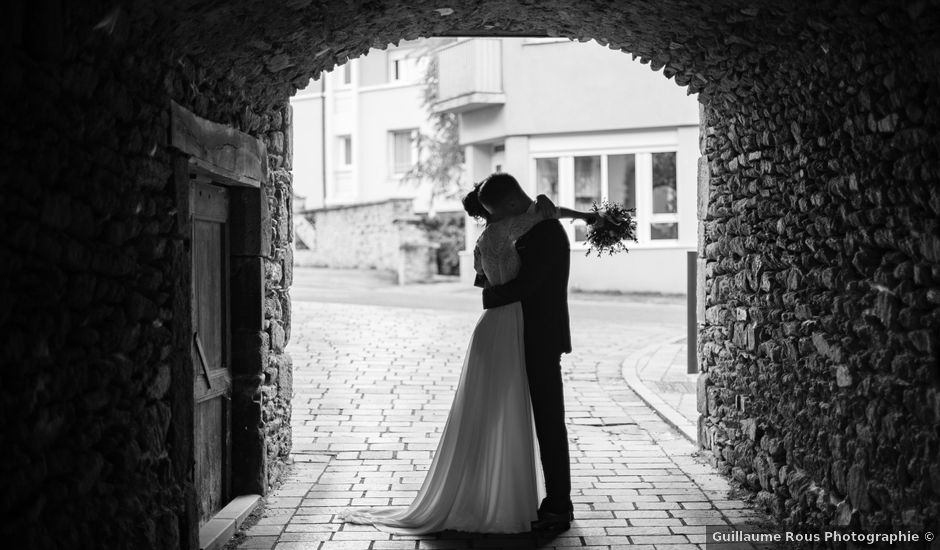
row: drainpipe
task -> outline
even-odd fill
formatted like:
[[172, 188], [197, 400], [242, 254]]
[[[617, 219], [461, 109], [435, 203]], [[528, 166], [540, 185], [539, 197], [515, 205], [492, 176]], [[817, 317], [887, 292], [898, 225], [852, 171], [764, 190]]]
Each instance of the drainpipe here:
[[322, 198], [322, 206], [326, 207], [327, 191], [327, 171], [326, 134], [326, 95], [325, 76], [321, 74], [320, 82], [321, 92], [321, 168]]

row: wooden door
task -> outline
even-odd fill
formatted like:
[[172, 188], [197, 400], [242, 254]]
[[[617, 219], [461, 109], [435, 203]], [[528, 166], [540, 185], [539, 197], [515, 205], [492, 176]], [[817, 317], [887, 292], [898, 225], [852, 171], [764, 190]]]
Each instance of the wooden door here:
[[195, 481], [201, 524], [207, 521], [229, 501], [230, 469], [230, 404], [232, 379], [229, 359], [228, 196], [224, 188], [195, 180], [191, 189], [191, 200], [193, 216], [192, 243], [194, 329], [193, 342], [195, 417]]

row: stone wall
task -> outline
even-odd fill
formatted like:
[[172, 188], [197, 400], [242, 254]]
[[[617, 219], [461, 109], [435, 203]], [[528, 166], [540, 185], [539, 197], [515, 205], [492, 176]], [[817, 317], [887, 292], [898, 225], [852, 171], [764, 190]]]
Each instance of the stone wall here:
[[305, 240], [306, 250], [296, 252], [297, 265], [338, 268], [361, 269], [375, 269], [397, 274], [401, 282], [428, 281], [437, 271], [434, 255], [434, 245], [429, 242], [427, 232], [420, 226], [420, 219], [413, 214], [413, 201], [409, 199], [391, 199], [386, 201], [313, 209], [302, 213], [312, 228], [309, 239]]
[[791, 524], [857, 521], [863, 527], [893, 525], [913, 528], [940, 516], [937, 353], [938, 337], [938, 206], [940, 11], [937, 2], [739, 1], [474, 0], [444, 9], [432, 2], [393, 0], [365, 3], [291, 1], [275, 7], [266, 2], [170, 0], [159, 4], [12, 0], [0, 38], [1, 137], [0, 264], [0, 362], [4, 367], [0, 396], [3, 541], [21, 548], [192, 548], [195, 544], [192, 468], [183, 444], [192, 419], [172, 413], [193, 382], [178, 376], [189, 355], [189, 243], [175, 216], [180, 208], [173, 170], [179, 163], [166, 141], [171, 98], [198, 115], [262, 138], [269, 149], [270, 252], [265, 261], [266, 298], [256, 389], [236, 397], [257, 404], [258, 424], [245, 427], [266, 446], [259, 480], [238, 480], [262, 488], [273, 481], [289, 448], [290, 363], [282, 351], [290, 331], [290, 144], [288, 96], [321, 72], [376, 45], [433, 34], [540, 34], [592, 39], [632, 54], [698, 95], [706, 110], [709, 195], [703, 240], [708, 307], [700, 345], [708, 407], [701, 431], [717, 462]]
[[[207, 70], [188, 58], [179, 58], [174, 69], [166, 74], [164, 85], [168, 96], [206, 119], [224, 123], [258, 138], [265, 144], [268, 156], [268, 178], [262, 187], [262, 196], [267, 202], [268, 219], [261, 219], [262, 242], [270, 243], [270, 248], [263, 256], [264, 301], [262, 330], [233, 343], [232, 354], [249, 353], [255, 368], [249, 372], [238, 373], [233, 397], [233, 465], [242, 462], [241, 470], [253, 473], [256, 477], [232, 478], [232, 494], [265, 493], [277, 484], [288, 462], [291, 447], [290, 402], [293, 392], [291, 359], [284, 351], [290, 337], [291, 305], [289, 291], [292, 280], [293, 256], [292, 240], [291, 109], [287, 100], [270, 102], [259, 106], [236, 92], [237, 81], [207, 79]], [[263, 448], [259, 457], [243, 451]], [[237, 419], [234, 412], [242, 412]]]
[[940, 509], [938, 326], [940, 322], [940, 112], [935, 98], [924, 104], [937, 85], [919, 64], [930, 60], [913, 52], [908, 57], [859, 39], [826, 42], [826, 54], [797, 50], [772, 78], [758, 72], [742, 77], [755, 92], [708, 104], [705, 138], [710, 194], [704, 223], [705, 321], [699, 344], [702, 364], [700, 444], [712, 450], [717, 465], [757, 494], [759, 502], [796, 527], [832, 523], [875, 531], [935, 528]]
[[[112, 35], [94, 31], [78, 55], [73, 29], [68, 29], [61, 5], [16, 3], [8, 23], [18, 64], [5, 57], [0, 128], [4, 139], [2, 197], [0, 204], [0, 315], [2, 380], [0, 412], [4, 424], [0, 470], [5, 485], [0, 506], [5, 544], [19, 548], [75, 548], [117, 541], [117, 547], [178, 547], [184, 482], [170, 456], [173, 364], [181, 358], [174, 332], [180, 286], [178, 262], [185, 245], [176, 230], [171, 157], [165, 146], [169, 108], [163, 91], [152, 83], [160, 62], [145, 51], [131, 53], [112, 46]], [[95, 22], [76, 16], [75, 24], [92, 28]]]
[[265, 282], [264, 327], [269, 343], [270, 354], [263, 368], [263, 378], [260, 385], [260, 399], [263, 408], [261, 420], [265, 450], [265, 489], [269, 490], [279, 481], [281, 472], [286, 467], [291, 447], [291, 399], [293, 395], [292, 361], [285, 348], [290, 338], [291, 322], [291, 303], [289, 290], [292, 283], [293, 261], [291, 208], [292, 192], [289, 159], [289, 144], [279, 142], [283, 136], [290, 136], [290, 106], [285, 103], [279, 112], [281, 123], [276, 130], [264, 134], [264, 141], [274, 156], [283, 155], [265, 188], [271, 214], [272, 232], [270, 257], [265, 261]]
[[5, 489], [0, 505], [5, 543], [18, 548], [195, 548], [192, 460], [178, 456], [183, 433], [192, 429], [192, 420], [171, 414], [185, 391], [192, 395], [192, 381], [179, 378], [180, 365], [190, 360], [189, 238], [176, 217], [181, 208], [174, 172], [175, 154], [167, 144], [170, 98], [209, 119], [231, 124], [266, 141], [271, 178], [266, 187], [273, 222], [269, 226], [272, 245], [265, 269], [266, 288], [263, 375], [246, 398], [259, 404], [259, 423], [254, 428], [267, 445], [261, 481], [243, 480], [257, 492], [275, 481], [290, 449], [290, 360], [282, 351], [289, 335], [290, 236], [289, 109], [286, 97], [257, 107], [234, 90], [233, 82], [207, 81], [204, 70], [184, 57], [166, 58], [165, 45], [144, 30], [155, 21], [146, 10], [132, 15], [103, 3], [88, 2], [81, 10], [56, 2], [36, 3], [14, 2], [5, 36], [2, 97], [7, 108], [0, 110], [0, 131], [4, 137], [2, 197], [0, 213], [0, 329], [4, 335], [0, 355], [4, 379], [0, 397], [0, 416], [4, 421], [0, 467]]
[[[232, 81], [204, 81], [204, 70], [190, 60], [180, 60], [181, 70], [168, 75], [166, 83], [168, 95], [205, 118], [226, 123], [263, 141], [268, 154], [268, 179], [262, 186], [262, 196], [267, 202], [268, 219], [262, 219], [263, 242], [270, 243], [270, 249], [263, 253], [263, 269], [264, 293], [262, 330], [245, 340], [233, 342], [232, 354], [249, 353], [255, 366], [250, 372], [236, 373], [236, 391], [233, 397], [233, 464], [245, 463], [241, 471], [253, 472], [257, 477], [232, 479], [232, 494], [265, 493], [277, 484], [288, 462], [291, 446], [292, 361], [284, 350], [290, 338], [291, 305], [289, 291], [292, 280], [293, 260], [292, 236], [291, 111], [288, 101], [275, 102], [255, 112], [245, 98], [231, 97]], [[264, 453], [257, 457], [244, 451], [262, 448]], [[234, 412], [241, 412], [237, 419]]]

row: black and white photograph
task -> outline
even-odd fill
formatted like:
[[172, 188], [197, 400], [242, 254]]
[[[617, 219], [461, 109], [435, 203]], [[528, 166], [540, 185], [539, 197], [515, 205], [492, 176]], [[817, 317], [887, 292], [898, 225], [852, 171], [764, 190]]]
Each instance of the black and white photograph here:
[[836, 549], [939, 550], [940, 512], [940, 0], [469, 0], [447, 3], [418, 0], [12, 0], [6, 5], [0, 51], [0, 159], [0, 546], [14, 550], [603, 550]]

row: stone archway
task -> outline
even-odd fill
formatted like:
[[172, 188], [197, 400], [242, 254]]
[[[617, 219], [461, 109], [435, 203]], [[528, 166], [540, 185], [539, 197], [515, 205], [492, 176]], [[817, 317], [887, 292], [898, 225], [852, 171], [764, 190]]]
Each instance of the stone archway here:
[[171, 158], [166, 137], [171, 99], [208, 119], [260, 137], [268, 148], [270, 171], [265, 190], [272, 216], [265, 262], [265, 321], [257, 336], [266, 343], [254, 396], [263, 406], [261, 426], [250, 426], [268, 440], [266, 480], [273, 481], [289, 443], [289, 360], [282, 351], [290, 329], [290, 115], [285, 99], [311, 76], [375, 45], [427, 35], [552, 35], [595, 39], [638, 56], [699, 95], [705, 111], [704, 153], [709, 161], [708, 197], [701, 226], [706, 324], [699, 333], [706, 412], [700, 432], [717, 465], [757, 493], [762, 502], [793, 524], [854, 523], [866, 528], [925, 527], [938, 515], [940, 397], [936, 372], [940, 230], [937, 77], [940, 11], [935, 3], [769, 2], [518, 2], [487, 0], [456, 6], [394, 1], [373, 4], [291, 1], [275, 10], [263, 2], [175, 2], [159, 6], [116, 7], [98, 2], [77, 7], [51, 0], [43, 3], [15, 2], [8, 27], [3, 93], [18, 108], [4, 114], [7, 165], [2, 218], [4, 363], [11, 365], [2, 403], [11, 433], [3, 467], [13, 477], [2, 511], [35, 548], [103, 537], [118, 546], [190, 547], [194, 530], [181, 501], [192, 480], [174, 471], [169, 365], [184, 360], [170, 304], [182, 294], [179, 259], [189, 244], [174, 234]]

